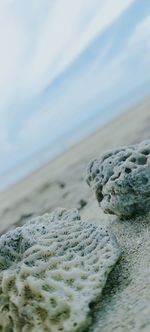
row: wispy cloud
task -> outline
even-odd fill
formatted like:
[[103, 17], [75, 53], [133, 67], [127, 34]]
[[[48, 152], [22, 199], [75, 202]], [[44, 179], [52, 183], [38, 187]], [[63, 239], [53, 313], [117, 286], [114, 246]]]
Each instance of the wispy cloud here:
[[127, 0], [108, 0], [104, 1], [94, 0], [29, 0], [24, 1], [14, 0], [1, 0], [0, 5], [0, 94], [0, 154], [1, 158], [0, 173], [32, 154], [32, 153], [66, 132], [67, 128], [72, 128], [78, 124], [100, 108], [100, 112], [107, 101], [111, 102], [116, 98], [123, 95], [136, 86], [137, 82], [142, 84], [150, 78], [148, 71], [150, 46], [149, 42], [150, 38], [150, 3], [146, 0], [141, 1]]
[[[22, 86], [25, 95], [26, 91], [30, 95], [32, 87], [32, 93], [31, 95], [39, 93], [45, 86], [54, 80], [56, 76], [60, 74], [66, 67], [72, 63], [75, 59], [89, 44], [92, 40], [96, 36], [112, 22], [133, 0], [120, 0], [119, 2], [115, 0], [108, 0], [104, 2], [95, 0], [91, 1], [79, 0], [74, 1], [66, 0], [58, 0], [54, 1], [50, 1], [50, 7], [47, 1], [40, 2], [42, 8], [45, 7], [46, 13], [41, 20], [37, 29], [33, 28], [32, 22], [29, 22], [31, 31], [31, 38], [30, 35], [30, 31], [28, 31], [28, 45], [25, 45], [25, 51], [28, 55], [24, 59], [22, 75], [23, 79]], [[22, 37], [24, 37], [26, 30], [26, 24], [24, 24]], [[30, 10], [30, 5], [27, 1], [26, 7]], [[16, 18], [19, 22], [18, 16], [18, 12]], [[24, 11], [20, 13], [24, 16]], [[34, 33], [32, 35], [32, 29], [34, 29]], [[35, 21], [34, 13], [32, 12]]]
[[143, 61], [146, 61], [148, 65], [150, 62], [150, 14], [149, 16], [143, 19], [135, 28], [127, 43], [127, 48], [128, 52], [132, 50], [133, 53], [141, 52], [142, 54]]

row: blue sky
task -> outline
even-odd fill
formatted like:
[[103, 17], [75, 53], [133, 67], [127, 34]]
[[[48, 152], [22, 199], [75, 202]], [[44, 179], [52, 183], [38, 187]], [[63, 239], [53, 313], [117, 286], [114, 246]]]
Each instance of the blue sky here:
[[92, 117], [101, 116], [102, 120], [106, 117], [113, 116], [114, 111], [109, 110], [109, 115], [105, 110], [108, 106], [132, 93], [139, 95], [141, 90], [147, 92], [150, 86], [150, 0], [144, 0], [21, 0], [0, 0], [0, 7], [0, 118], [0, 176], [28, 158], [35, 152], [76, 129], [83, 123], [87, 123]]

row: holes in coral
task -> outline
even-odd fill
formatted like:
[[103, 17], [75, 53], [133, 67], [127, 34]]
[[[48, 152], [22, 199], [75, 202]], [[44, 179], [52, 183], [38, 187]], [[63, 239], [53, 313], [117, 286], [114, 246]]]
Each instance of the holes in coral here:
[[134, 163], [136, 162], [136, 158], [135, 157], [131, 157], [133, 158], [130, 158], [130, 161]]
[[109, 203], [111, 199], [111, 195], [109, 194], [108, 193], [107, 198], [107, 199]]
[[102, 187], [103, 186], [99, 186], [96, 191], [96, 197], [99, 203], [100, 202], [103, 200]]
[[144, 193], [144, 195], [146, 199], [149, 198], [150, 198], [150, 193], [149, 192], [145, 192], [147, 193]]
[[11, 289], [15, 289], [16, 292], [15, 282], [15, 278], [13, 279], [11, 279], [6, 282], [8, 283], [5, 283], [5, 288], [7, 291], [8, 293]]
[[[69, 319], [70, 315], [70, 308], [68, 307], [65, 309], [64, 309], [59, 306], [57, 306], [57, 308], [56, 312], [60, 312], [59, 313], [54, 315], [54, 319], [56, 323], [57, 321], [57, 323], [63, 320]], [[63, 327], [58, 327], [57, 331], [58, 330], [59, 331], [63, 331]]]
[[69, 271], [70, 270], [70, 266], [65, 265], [64, 267], [63, 265], [63, 267], [65, 271]]
[[57, 303], [55, 299], [56, 298], [50, 298], [50, 302], [53, 308], [56, 308], [57, 307]]
[[126, 160], [128, 157], [129, 156], [124, 156], [120, 158], [120, 161], [126, 161]]
[[140, 152], [145, 155], [149, 155], [150, 154], [150, 150], [148, 149], [143, 149], [145, 150], [141, 150]]
[[128, 174], [132, 172], [132, 170], [130, 168], [126, 167], [125, 170], [126, 173]]
[[89, 183], [93, 180], [92, 179], [91, 175], [87, 177], [87, 184], [91, 184]]
[[95, 305], [94, 301], [91, 301], [89, 304], [89, 309], [92, 310], [93, 310], [93, 309]]
[[135, 163], [139, 165], [143, 165], [146, 164], [147, 160], [147, 158], [143, 155], [139, 156], [135, 157], [137, 158], [133, 157], [132, 156], [129, 160], [130, 162]]
[[27, 285], [25, 285], [23, 291], [24, 296], [26, 300], [29, 300], [30, 298], [30, 300], [34, 298], [34, 295], [31, 290], [29, 286]]
[[48, 315], [47, 311], [44, 309], [40, 307], [39, 309], [38, 307], [36, 311], [38, 315], [39, 316], [41, 321], [44, 322], [46, 319]]
[[141, 156], [137, 158], [137, 162], [139, 165], [143, 165], [146, 164], [147, 160], [147, 158], [145, 156]]
[[143, 176], [142, 178], [142, 182], [143, 184], [147, 184], [149, 180], [147, 180], [149, 179]]
[[103, 200], [103, 195], [101, 191], [99, 190], [98, 189], [96, 193], [96, 197], [99, 203], [100, 202]]
[[97, 265], [94, 269], [94, 270], [96, 274], [99, 270], [99, 267]]

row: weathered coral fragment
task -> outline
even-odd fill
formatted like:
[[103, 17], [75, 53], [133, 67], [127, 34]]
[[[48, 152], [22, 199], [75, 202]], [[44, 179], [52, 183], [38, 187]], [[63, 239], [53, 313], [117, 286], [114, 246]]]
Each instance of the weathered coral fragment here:
[[109, 273], [120, 255], [120, 251], [114, 238], [111, 238], [107, 230], [92, 224], [88, 224], [82, 221], [76, 210], [68, 211], [61, 209], [57, 209], [51, 215], [47, 214], [30, 221], [23, 226], [11, 231], [0, 238], [0, 331], [16, 331], [14, 332], [45, 331], [55, 332], [61, 331], [72, 332], [84, 329], [90, 324], [90, 304], [99, 299], [107, 279]]
[[87, 183], [92, 187], [96, 194], [97, 199], [101, 207], [106, 213], [115, 214], [121, 217], [131, 216], [138, 213], [146, 213], [150, 211], [150, 140], [138, 144], [125, 147], [107, 152], [98, 158], [90, 162], [87, 169]]

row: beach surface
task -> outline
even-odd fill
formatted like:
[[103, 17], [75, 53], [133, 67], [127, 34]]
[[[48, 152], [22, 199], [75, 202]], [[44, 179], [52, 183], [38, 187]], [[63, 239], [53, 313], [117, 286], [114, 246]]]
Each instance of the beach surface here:
[[97, 205], [94, 195], [85, 182], [85, 174], [87, 165], [89, 160], [112, 148], [124, 145], [133, 144], [142, 140], [150, 138], [150, 98], [147, 97], [138, 104], [128, 110], [101, 128], [91, 135], [72, 147], [62, 154], [42, 167], [0, 194], [0, 233], [5, 232], [8, 228], [22, 224], [26, 219], [51, 211], [58, 206], [68, 208], [79, 208], [81, 215], [87, 218], [96, 218], [100, 215], [100, 210]]
[[135, 220], [118, 221], [116, 217], [104, 214], [100, 209], [93, 193], [86, 183], [85, 180], [86, 167], [89, 160], [112, 148], [136, 143], [146, 139], [150, 139], [150, 97], [146, 97], [145, 99], [116, 118], [77, 144], [73, 146], [64, 153], [22, 180], [0, 194], [0, 232], [1, 234], [10, 229], [23, 224], [27, 220], [31, 218], [52, 211], [55, 207], [74, 208], [78, 208], [82, 217], [87, 221], [102, 224], [106, 224], [116, 236], [122, 250], [122, 257], [114, 269], [111, 273], [104, 291], [102, 298], [93, 310], [93, 323], [88, 331], [116, 331], [120, 332], [135, 331], [142, 331], [146, 332], [150, 330], [150, 292], [149, 288], [150, 278], [150, 262], [149, 253], [150, 245], [149, 241], [150, 229], [149, 217], [140, 217]]

